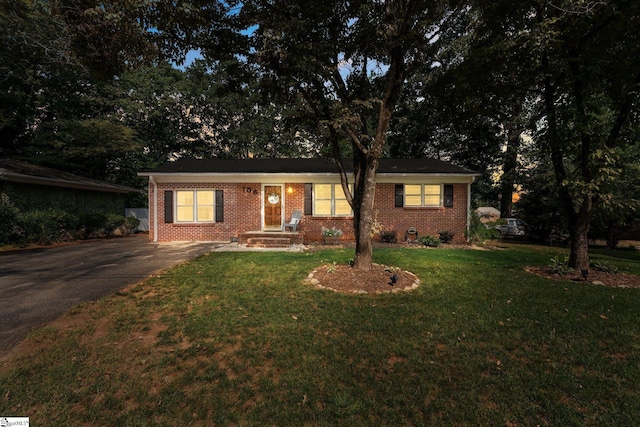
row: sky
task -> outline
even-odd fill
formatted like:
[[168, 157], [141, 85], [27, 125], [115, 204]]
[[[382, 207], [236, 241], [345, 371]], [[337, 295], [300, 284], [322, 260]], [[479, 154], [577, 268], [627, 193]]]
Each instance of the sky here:
[[183, 64], [182, 65], [178, 65], [175, 63], [173, 63], [174, 68], [178, 69], [183, 71], [191, 65], [195, 60], [203, 58], [201, 53], [199, 49], [197, 50], [191, 50], [187, 53], [186, 58]]

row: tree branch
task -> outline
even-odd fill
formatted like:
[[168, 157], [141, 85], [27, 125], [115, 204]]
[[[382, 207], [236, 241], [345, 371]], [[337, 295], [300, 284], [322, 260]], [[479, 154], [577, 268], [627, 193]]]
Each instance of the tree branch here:
[[611, 147], [615, 145], [624, 124], [627, 120], [632, 109], [635, 99], [639, 96], [640, 82], [640, 72], [638, 72], [633, 81], [630, 89], [625, 92], [625, 96], [621, 104], [613, 126], [607, 138], [606, 146]]

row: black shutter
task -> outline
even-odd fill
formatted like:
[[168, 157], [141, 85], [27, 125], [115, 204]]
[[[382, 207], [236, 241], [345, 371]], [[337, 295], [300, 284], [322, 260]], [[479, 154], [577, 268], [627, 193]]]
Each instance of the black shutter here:
[[454, 195], [453, 189], [453, 185], [451, 184], [445, 184], [444, 187], [444, 206], [448, 208], [454, 207], [453, 206], [453, 193]]
[[395, 187], [395, 207], [403, 207], [404, 197], [404, 185], [402, 184], [396, 184]]
[[218, 222], [224, 222], [224, 195], [223, 190], [216, 190], [215, 193], [215, 221]]
[[304, 215], [313, 215], [313, 184], [305, 184], [304, 187]]
[[173, 223], [173, 191], [167, 189], [164, 193], [164, 223]]

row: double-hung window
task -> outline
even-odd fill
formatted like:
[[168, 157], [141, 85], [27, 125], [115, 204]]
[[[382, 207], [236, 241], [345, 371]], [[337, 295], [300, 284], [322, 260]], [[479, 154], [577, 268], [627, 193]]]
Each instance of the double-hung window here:
[[215, 222], [215, 191], [211, 190], [178, 190], [176, 193], [176, 222]]
[[442, 186], [438, 184], [406, 184], [404, 187], [404, 206], [409, 207], [438, 207], [442, 206]]
[[313, 216], [352, 216], [352, 210], [347, 200], [341, 184], [315, 184], [313, 189], [314, 201], [314, 207]]

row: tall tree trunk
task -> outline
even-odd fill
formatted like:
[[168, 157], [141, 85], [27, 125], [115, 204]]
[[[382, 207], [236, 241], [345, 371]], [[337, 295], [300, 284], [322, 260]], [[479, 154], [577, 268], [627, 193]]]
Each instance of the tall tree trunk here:
[[[574, 207], [573, 221], [570, 225], [571, 248], [568, 265], [577, 270], [585, 270], [589, 268], [588, 233], [593, 211], [593, 191], [589, 188], [594, 180], [591, 164], [591, 157], [594, 143], [590, 131], [585, 129], [590, 120], [586, 104], [586, 100], [590, 95], [583, 84], [582, 79], [583, 72], [576, 61], [569, 61], [569, 67], [573, 80], [572, 87], [576, 105], [576, 114], [577, 122], [583, 124], [580, 134], [579, 176], [586, 188], [581, 195], [581, 202], [578, 210]], [[572, 56], [576, 56], [580, 53], [575, 51]]]
[[[353, 129], [346, 131], [351, 138], [354, 155], [354, 170], [355, 178], [352, 205], [354, 212], [354, 230], [356, 241], [356, 250], [353, 267], [358, 270], [367, 271], [371, 270], [373, 249], [371, 231], [374, 217], [374, 204], [377, 168], [384, 149], [392, 115], [398, 101], [405, 78], [404, 52], [400, 45], [392, 48], [390, 66], [387, 76], [386, 87], [379, 106], [374, 138], [367, 136], [363, 138]], [[366, 120], [360, 119], [362, 135], [367, 135], [366, 128]], [[345, 185], [345, 180], [343, 176], [343, 189]]]
[[570, 252], [568, 265], [578, 271], [583, 270], [588, 270], [589, 266], [588, 235], [593, 208], [592, 197], [586, 196], [581, 205], [580, 212], [574, 218], [574, 220], [570, 227]]
[[373, 218], [375, 191], [375, 180], [378, 163], [378, 159], [361, 154], [354, 157], [355, 180], [354, 191], [354, 220], [353, 224], [356, 243], [356, 247], [353, 267], [359, 270], [370, 271], [372, 266], [372, 251], [373, 253], [371, 230], [373, 222]]
[[[548, 147], [550, 151], [552, 164], [554, 170], [560, 205], [569, 226], [570, 250], [568, 265], [576, 270], [588, 269], [589, 262], [588, 245], [588, 234], [593, 206], [593, 196], [589, 193], [585, 194], [578, 213], [574, 207], [575, 198], [567, 186], [567, 173], [564, 163], [562, 143], [559, 136], [557, 112], [555, 102], [555, 87], [551, 80], [551, 74], [548, 56], [542, 55], [542, 66], [545, 73], [544, 86], [544, 100], [548, 124]], [[581, 172], [582, 177], [586, 182], [589, 177], [587, 172], [586, 163], [590, 146], [588, 136], [582, 133], [582, 157]]]

